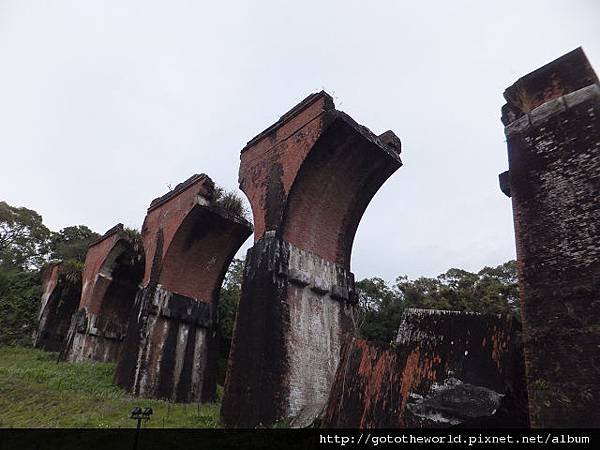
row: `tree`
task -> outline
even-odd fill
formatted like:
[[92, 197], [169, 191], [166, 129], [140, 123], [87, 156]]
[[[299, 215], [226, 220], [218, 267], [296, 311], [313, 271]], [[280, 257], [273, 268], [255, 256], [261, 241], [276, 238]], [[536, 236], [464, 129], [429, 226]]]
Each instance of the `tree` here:
[[71, 226], [64, 228], [58, 232], [52, 232], [49, 242], [50, 259], [73, 260], [84, 263], [89, 244], [101, 236], [99, 234], [91, 230], [85, 225], [78, 226]]
[[37, 313], [40, 303], [41, 290], [40, 267], [50, 259], [61, 259], [65, 262], [64, 269], [69, 277], [76, 279], [81, 276], [81, 271], [89, 243], [99, 236], [84, 225], [67, 227], [58, 232], [52, 232], [43, 224], [41, 216], [35, 211], [25, 208], [14, 207], [0, 201], [0, 344], [30, 344], [31, 334], [37, 322]]
[[30, 345], [32, 333], [36, 325], [41, 293], [41, 284], [39, 271], [5, 271], [0, 268], [0, 345]]
[[358, 296], [358, 304], [353, 313], [353, 320], [356, 333], [371, 340], [388, 342], [394, 339], [402, 313], [405, 307], [399, 292], [395, 289], [388, 286], [384, 280], [380, 278], [374, 277], [375, 278], [364, 279], [356, 283], [356, 288]]
[[478, 273], [480, 279], [479, 281], [477, 294], [481, 301], [485, 306], [486, 312], [510, 314], [520, 317], [519, 298], [516, 261], [512, 260], [505, 263], [494, 268], [486, 267]]
[[39, 268], [45, 260], [44, 249], [51, 232], [42, 224], [42, 218], [36, 211], [21, 207], [13, 207], [4, 202], [0, 202], [0, 266], [6, 269], [13, 269], [18, 270], [34, 268]]
[[222, 384], [225, 377], [226, 366], [231, 346], [238, 304], [240, 300], [244, 265], [244, 260], [234, 259], [231, 263], [226, 274], [219, 296], [219, 301], [217, 310], [218, 316], [219, 353], [218, 381]]

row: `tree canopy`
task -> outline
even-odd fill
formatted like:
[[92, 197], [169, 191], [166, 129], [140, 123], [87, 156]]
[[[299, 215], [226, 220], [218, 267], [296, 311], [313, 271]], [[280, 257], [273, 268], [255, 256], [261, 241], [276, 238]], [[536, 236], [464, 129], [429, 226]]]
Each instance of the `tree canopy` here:
[[218, 380], [221, 384], [224, 381], [227, 361], [232, 340], [237, 309], [240, 299], [243, 275], [244, 261], [239, 259], [234, 259], [231, 263], [229, 267], [220, 291], [218, 307], [218, 318], [219, 354]]
[[435, 278], [422, 277], [412, 280], [405, 276], [399, 276], [391, 287], [380, 278], [363, 279], [357, 283], [359, 301], [355, 321], [356, 332], [368, 339], [389, 342], [395, 338], [400, 321], [401, 315], [405, 308], [439, 309], [498, 314], [498, 313], [519, 316], [518, 291], [516, 269], [516, 262], [512, 260], [496, 267], [485, 267], [475, 274], [461, 269], [453, 268]]
[[37, 312], [40, 304], [41, 288], [40, 271], [45, 263], [51, 259], [62, 259], [69, 275], [77, 278], [81, 271], [89, 243], [100, 236], [84, 225], [70, 226], [56, 232], [50, 231], [43, 223], [42, 216], [35, 211], [22, 207], [14, 207], [2, 201], [0, 205], [0, 344], [22, 344], [30, 342], [31, 335], [37, 319]]
[[83, 263], [86, 255], [89, 244], [101, 236], [99, 234], [91, 230], [84, 225], [66, 227], [57, 232], [52, 232], [49, 239], [48, 250], [51, 259], [70, 260], [74, 260]]
[[14, 207], [1, 200], [0, 205], [0, 268], [22, 270], [30, 268], [38, 268], [43, 264], [45, 257], [44, 250], [51, 232], [42, 222], [42, 217], [36, 211], [21, 207]]

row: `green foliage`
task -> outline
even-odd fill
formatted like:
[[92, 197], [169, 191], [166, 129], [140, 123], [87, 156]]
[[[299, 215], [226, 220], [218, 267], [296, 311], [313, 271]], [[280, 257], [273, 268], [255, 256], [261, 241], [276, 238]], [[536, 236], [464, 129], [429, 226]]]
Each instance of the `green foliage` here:
[[68, 283], [73, 286], [77, 286], [81, 287], [82, 279], [82, 275], [84, 263], [73, 259], [63, 261], [61, 266], [60, 271], [61, 276], [65, 278]]
[[371, 340], [384, 341], [386, 342], [390, 340], [390, 330], [397, 330], [397, 324], [399, 324], [404, 305], [399, 299], [397, 290], [388, 286], [385, 281], [380, 278], [371, 278], [369, 279], [364, 279], [356, 283], [356, 287], [358, 295], [358, 306], [354, 312], [354, 325], [359, 334]]
[[231, 345], [237, 309], [240, 300], [242, 280], [243, 276], [244, 261], [239, 259], [234, 259], [230, 265], [221, 289], [219, 297], [218, 312], [218, 318], [219, 350], [218, 372], [217, 377], [218, 382], [222, 384], [224, 381], [227, 361]]
[[44, 249], [50, 236], [50, 231], [43, 225], [41, 216], [35, 211], [22, 207], [13, 207], [2, 201], [0, 205], [0, 266], [6, 268], [23, 269], [38, 268], [44, 263]]
[[124, 231], [127, 236], [133, 247], [134, 253], [137, 255], [143, 255], [144, 251], [143, 244], [143, 240], [140, 231], [134, 228], [124, 227]]
[[27, 345], [31, 343], [31, 335], [37, 324], [37, 316], [41, 298], [41, 285], [40, 270], [45, 262], [51, 259], [63, 259], [62, 274], [72, 285], [80, 284], [83, 264], [89, 243], [100, 236], [84, 225], [67, 227], [57, 232], [51, 232], [42, 224], [42, 218], [36, 211], [11, 206], [4, 202], [0, 202], [0, 344]]
[[84, 262], [89, 244], [101, 236], [94, 232], [84, 225], [78, 226], [71, 226], [64, 228], [58, 232], [52, 232], [49, 240], [48, 249], [51, 259], [59, 259], [65, 261], [70, 260]]
[[18, 347], [0, 347], [0, 427], [113, 427], [118, 428], [135, 427], [136, 421], [129, 419], [129, 413], [134, 406], [151, 407], [154, 413], [151, 420], [143, 426], [152, 428], [173, 427], [213, 428], [218, 426], [219, 404], [181, 404], [133, 397], [112, 383], [114, 364], [92, 363], [56, 363], [56, 354]]
[[460, 269], [453, 268], [435, 278], [421, 277], [413, 281], [404, 276], [398, 277], [394, 286], [390, 287], [382, 280], [378, 278], [365, 279], [357, 282], [359, 301], [355, 317], [355, 327], [358, 334], [368, 339], [388, 342], [395, 339], [403, 310], [408, 307], [417, 308], [468, 311], [484, 313], [519, 315], [516, 261], [510, 261], [494, 268], [486, 267], [476, 274]]
[[37, 315], [40, 303], [41, 293], [41, 286], [40, 275], [38, 271], [11, 271], [0, 268], [0, 344], [21, 345], [30, 345], [32, 333], [37, 323]]
[[212, 201], [212, 206], [224, 212], [229, 215], [247, 220], [248, 216], [248, 212], [241, 197], [236, 192], [230, 191], [225, 191], [222, 187], [215, 186]]
[[515, 260], [512, 260], [494, 268], [486, 267], [479, 272], [480, 280], [478, 287], [478, 294], [481, 298], [481, 302], [485, 305], [488, 312], [502, 313], [506, 314], [510, 313], [520, 317], [519, 300], [519, 294], [517, 280], [517, 268]]

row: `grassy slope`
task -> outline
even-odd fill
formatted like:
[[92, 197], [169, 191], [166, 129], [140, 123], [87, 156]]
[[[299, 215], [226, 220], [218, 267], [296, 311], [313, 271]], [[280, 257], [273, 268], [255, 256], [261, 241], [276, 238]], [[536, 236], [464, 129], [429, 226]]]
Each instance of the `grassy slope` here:
[[0, 427], [134, 427], [136, 422], [128, 417], [133, 406], [152, 407], [154, 413], [152, 419], [145, 425], [149, 427], [218, 427], [219, 404], [179, 404], [133, 397], [111, 383], [114, 364], [86, 363], [56, 363], [56, 354], [29, 348], [0, 346]]

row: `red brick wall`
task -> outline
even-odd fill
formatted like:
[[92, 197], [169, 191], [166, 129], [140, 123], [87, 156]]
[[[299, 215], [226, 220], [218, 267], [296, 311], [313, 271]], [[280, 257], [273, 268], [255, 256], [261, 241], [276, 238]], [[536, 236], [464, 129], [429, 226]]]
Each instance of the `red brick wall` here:
[[327, 135], [318, 141], [305, 161], [289, 195], [281, 232], [282, 237], [285, 241], [312, 252], [349, 270], [352, 246], [357, 227], [368, 204], [381, 185], [398, 167], [389, 165], [389, 155], [374, 148], [374, 144], [353, 133], [350, 126], [341, 120], [329, 127]]
[[333, 109], [333, 100], [326, 94], [320, 94], [311, 98], [305, 108], [297, 111], [278, 127], [271, 127], [250, 141], [242, 151], [239, 178], [240, 187], [249, 199], [253, 212], [255, 241], [261, 238], [266, 231], [275, 229], [283, 213], [286, 198], [304, 160], [321, 133], [322, 129], [321, 115], [326, 111]]
[[251, 232], [249, 225], [225, 217], [208, 205], [213, 195], [214, 184], [208, 176], [200, 175], [191, 178], [173, 191], [169, 197], [149, 208], [142, 231], [146, 258], [146, 269], [143, 282], [146, 287], [151, 281], [151, 277], [155, 277], [155, 282], [172, 292], [211, 303], [215, 297], [232, 257]]
[[506, 125], [522, 115], [551, 100], [582, 88], [591, 84], [598, 83], [598, 78], [582, 50], [579, 48], [521, 78], [503, 93], [508, 102], [503, 108], [503, 121]]
[[[176, 187], [173, 192], [171, 197], [165, 199], [161, 202], [157, 198], [153, 203], [157, 203], [149, 208], [142, 229], [142, 234], [144, 245], [146, 265], [143, 282], [145, 286], [149, 284], [152, 269], [161, 266], [162, 260], [176, 233], [186, 217], [197, 204], [199, 196], [205, 199], [212, 197], [214, 185], [206, 175], [201, 175], [190, 178], [195, 180], [187, 185], [182, 182], [182, 188]], [[158, 234], [161, 229], [163, 238], [162, 247], [162, 255], [157, 256], [159, 260], [155, 262]]]
[[279, 236], [289, 242], [349, 269], [352, 244], [358, 224], [370, 200], [382, 184], [401, 164], [399, 156], [399, 140], [393, 136], [393, 150], [381, 151], [390, 141], [375, 136], [343, 113], [335, 110], [331, 97], [322, 92], [310, 96], [284, 116], [280, 121], [249, 142], [242, 152], [239, 176], [240, 185], [252, 205], [255, 229], [255, 240], [262, 238], [266, 230], [276, 230]]
[[226, 271], [235, 253], [250, 233], [248, 229], [224, 218], [206, 207], [196, 207], [184, 220], [175, 234], [163, 259], [162, 266], [159, 278], [159, 283], [170, 291], [193, 298], [202, 300], [211, 304], [216, 298]]
[[[105, 235], [90, 246], [86, 255], [82, 278], [82, 294], [79, 307], [85, 309], [94, 314], [99, 314], [102, 306], [101, 303], [103, 299], [106, 287], [102, 287], [103, 281], [98, 279], [98, 275], [101, 271], [109, 255], [117, 249], [117, 251], [123, 251], [123, 246], [122, 242], [124, 238], [121, 229], [118, 226], [108, 231]], [[97, 285], [97, 281], [100, 281], [100, 285]]]
[[60, 262], [56, 263], [52, 263], [42, 271], [42, 296], [47, 300], [52, 293], [56, 287], [59, 279], [61, 264]]
[[463, 312], [409, 309], [403, 313], [397, 341], [394, 345], [366, 341], [347, 335], [343, 346], [341, 359], [327, 405], [321, 418], [323, 427], [368, 428], [414, 428], [447, 427], [463, 423], [468, 426], [489, 427], [527, 427], [527, 404], [519, 323], [514, 319], [497, 315], [483, 315]]

